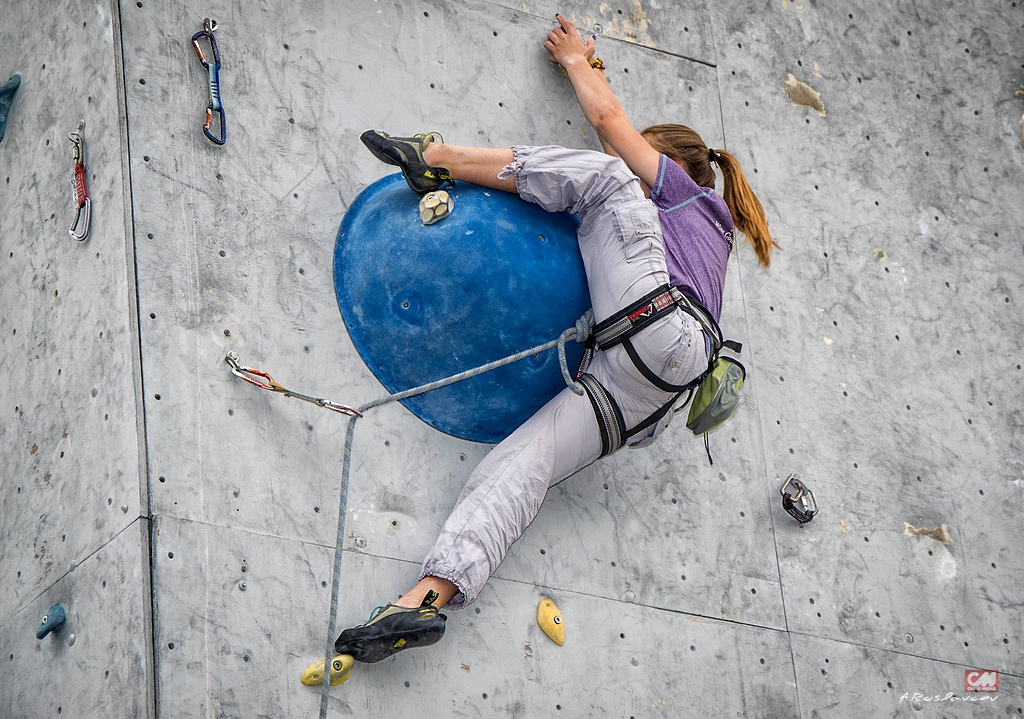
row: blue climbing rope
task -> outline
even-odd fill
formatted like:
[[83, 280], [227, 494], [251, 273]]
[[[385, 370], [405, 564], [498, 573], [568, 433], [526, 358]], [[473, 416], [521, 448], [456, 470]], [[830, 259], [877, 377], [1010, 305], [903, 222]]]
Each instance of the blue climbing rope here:
[[[328, 400], [294, 392], [274, 381], [268, 373], [241, 365], [237, 354], [231, 351], [225, 358], [233, 374], [255, 386], [297, 398], [349, 416], [344, 449], [341, 492], [332, 579], [332, 591], [327, 642], [325, 654], [319, 717], [326, 719], [340, 588], [340, 572], [343, 547], [353, 439], [356, 420], [370, 409], [448, 386], [557, 347], [561, 371], [567, 386], [576, 394], [583, 395], [585, 391], [567, 367], [565, 348], [566, 341], [586, 342], [592, 333], [594, 322], [592, 310], [588, 310], [574, 325], [562, 332], [559, 338], [484, 365], [404, 391], [387, 395], [355, 408]], [[255, 375], [267, 379], [266, 383], [247, 375]]]

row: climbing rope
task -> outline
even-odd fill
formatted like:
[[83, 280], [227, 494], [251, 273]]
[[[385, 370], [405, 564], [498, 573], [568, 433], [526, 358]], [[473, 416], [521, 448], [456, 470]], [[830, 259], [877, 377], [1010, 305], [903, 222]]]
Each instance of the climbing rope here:
[[[401, 392], [390, 394], [367, 403], [357, 408], [293, 391], [274, 381], [270, 374], [264, 371], [241, 365], [237, 353], [229, 352], [224, 359], [234, 375], [259, 388], [293, 397], [349, 416], [344, 449], [341, 492], [333, 569], [330, 613], [320, 705], [320, 719], [326, 719], [340, 588], [340, 566], [342, 557], [352, 448], [356, 420], [370, 409], [448, 386], [557, 347], [561, 371], [567, 386], [578, 395], [585, 394], [582, 385], [575, 381], [567, 366], [565, 343], [571, 340], [582, 343], [590, 337], [594, 324], [592, 309], [588, 310], [573, 326], [562, 332], [558, 339], [463, 372]], [[265, 378], [264, 382], [249, 375]]]

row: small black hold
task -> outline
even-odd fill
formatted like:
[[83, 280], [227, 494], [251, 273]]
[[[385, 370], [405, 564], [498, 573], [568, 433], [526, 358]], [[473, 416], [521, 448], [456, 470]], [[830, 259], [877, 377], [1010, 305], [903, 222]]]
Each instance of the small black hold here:
[[161, 483], [165, 483], [166, 482], [166, 478], [164, 476], [160, 476], [157, 480]]
[[145, 79], [140, 79], [139, 82], [141, 85], [145, 85], [146, 83]]
[[150, 161], [150, 157], [148, 156], [143, 156], [144, 162], [148, 162]]
[[225, 257], [226, 256], [226, 252], [224, 250], [220, 250], [219, 253], [219, 254], [221, 257]]
[[150, 233], [148, 234], [147, 235], [148, 239], [153, 239], [154, 237], [155, 236], [151, 233]]
[[756, 588], [751, 588], [751, 593], [754, 595], [756, 595]]
[[225, 337], [229, 337], [231, 333], [230, 334], [230, 330], [224, 328], [223, 333]]
[[547, 552], [543, 549], [540, 549], [540, 554], [544, 555]]
[[169, 642], [168, 645], [168, 649], [172, 650], [176, 647], [175, 646], [173, 642]]
[[616, 562], [612, 561], [611, 564], [612, 567], [617, 567]]
[[[324, 588], [328, 587], [327, 586], [327, 582], [322, 580], [321, 582], [321, 586]], [[408, 684], [407, 685], [408, 687]]]
[[168, 558], [171, 559], [175, 558], [174, 557], [173, 551], [168, 553]]
[[154, 397], [156, 400], [160, 400], [161, 399], [161, 395], [159, 394], [155, 394]]
[[404, 686], [408, 688], [409, 686], [410, 688], [410, 682], [406, 681], [405, 683], [404, 681]]
[[691, 651], [696, 651], [696, 649], [694, 645], [691, 645], [690, 647]]
[[291, 124], [295, 124], [295, 122], [294, 118], [289, 118], [288, 121]]

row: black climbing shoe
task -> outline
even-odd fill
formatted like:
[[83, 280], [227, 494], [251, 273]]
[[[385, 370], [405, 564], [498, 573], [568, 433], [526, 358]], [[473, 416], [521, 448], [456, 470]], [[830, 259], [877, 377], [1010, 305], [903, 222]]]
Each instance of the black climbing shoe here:
[[378, 609], [366, 624], [344, 630], [335, 642], [335, 651], [339, 654], [350, 654], [357, 661], [367, 663], [378, 662], [404, 649], [431, 645], [443, 638], [447, 616], [439, 613], [432, 603], [438, 597], [437, 592], [430, 590], [419, 608], [407, 608], [389, 604]]
[[428, 165], [423, 158], [423, 150], [436, 133], [429, 133], [408, 138], [390, 136], [380, 130], [368, 130], [361, 135], [361, 141], [382, 162], [399, 167], [410, 188], [416, 195], [421, 196], [438, 189], [446, 182], [454, 186], [454, 182], [447, 169]]

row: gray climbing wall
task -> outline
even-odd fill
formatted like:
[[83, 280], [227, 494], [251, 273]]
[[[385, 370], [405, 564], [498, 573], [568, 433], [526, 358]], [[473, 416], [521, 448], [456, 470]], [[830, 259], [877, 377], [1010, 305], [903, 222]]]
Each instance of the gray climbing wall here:
[[[243, 3], [143, 0], [88, 7], [66, 2], [42, 17], [31, 3], [7, 3], [0, 45], [0, 73], [23, 75], [0, 151], [0, 388], [4, 452], [0, 468], [0, 716], [316, 716], [320, 695], [297, 680], [325, 645], [346, 418], [244, 385], [223, 363], [229, 349], [294, 389], [357, 405], [383, 394], [346, 335], [333, 295], [332, 256], [338, 223], [359, 191], [388, 172], [357, 141], [363, 129], [441, 130], [448, 141], [497, 148], [516, 142], [599, 148], [568, 86], [538, 47], [559, 10], [596, 35], [611, 82], [636, 125], [680, 120], [739, 157], [782, 248], [765, 271], [743, 245], [731, 260], [722, 327], [742, 342], [749, 378], [742, 411], [711, 439], [714, 467], [680, 421], [647, 450], [618, 453], [561, 483], [474, 606], [452, 615], [444, 643], [364, 667], [331, 693], [330, 716], [428, 715], [678, 717], [1010, 716], [1024, 714], [1021, 514], [1024, 509], [1023, 371], [1024, 206], [1021, 202], [1024, 16], [1016, 3], [976, 2], [969, 13], [938, 2], [826, 6], [793, 2], [445, 2]], [[399, 405], [370, 412], [356, 427], [338, 622], [347, 627], [408, 588], [472, 467], [489, 449], [432, 431]], [[208, 16], [217, 19], [228, 142], [216, 148], [200, 132], [207, 84], [189, 40]], [[72, 148], [64, 136], [85, 118], [93, 221], [88, 242], [70, 240]], [[781, 508], [777, 490], [789, 472], [799, 472], [816, 491], [822, 515], [801, 528]], [[998, 670], [1000, 691], [984, 704], [930, 699], [963, 692], [968, 669]], [[553, 598], [566, 618], [566, 644], [559, 649], [535, 625], [542, 596]], [[66, 628], [38, 642], [33, 629], [55, 600], [69, 610]]]

